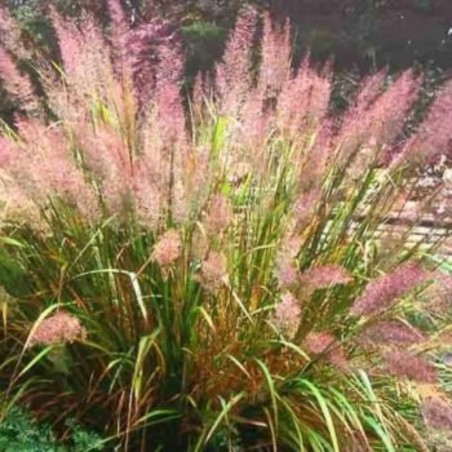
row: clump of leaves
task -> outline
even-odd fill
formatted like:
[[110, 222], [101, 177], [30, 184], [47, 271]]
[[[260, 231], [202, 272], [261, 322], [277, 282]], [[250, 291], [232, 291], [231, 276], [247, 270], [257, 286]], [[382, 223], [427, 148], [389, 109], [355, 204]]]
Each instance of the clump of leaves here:
[[417, 399], [413, 389], [436, 385], [437, 375], [429, 353], [429, 337], [410, 323], [419, 294], [433, 277], [422, 257], [436, 244], [413, 243], [408, 237], [421, 212], [411, 212], [404, 231], [398, 237], [380, 231], [390, 215], [402, 211], [415, 184], [413, 167], [447, 152], [450, 136], [452, 85], [445, 86], [417, 133], [400, 144], [400, 134], [421, 82], [410, 70], [386, 87], [383, 72], [365, 79], [349, 108], [340, 117], [329, 111], [333, 76], [328, 68], [315, 69], [307, 58], [295, 73], [291, 68], [290, 26], [276, 27], [264, 16], [258, 72], [251, 44], [256, 36], [257, 15], [253, 9], [244, 9], [212, 74], [199, 74], [185, 111], [179, 88], [183, 65], [177, 30], [160, 20], [130, 26], [117, 0], [109, 0], [112, 33], [107, 38], [89, 15], [81, 27], [52, 13], [63, 65], [36, 63], [46, 98], [37, 97], [27, 77], [16, 69], [12, 49], [3, 49], [0, 72], [12, 97], [23, 104], [28, 116], [17, 118], [13, 128], [5, 126], [0, 144], [0, 160], [4, 199], [2, 228], [7, 258], [27, 281], [27, 290], [2, 299], [0, 388], [5, 397], [26, 402], [38, 417], [51, 420], [58, 432], [67, 417], [92, 426], [128, 450], [218, 450], [244, 448], [283, 450], [396, 450], [424, 443], [410, 422]]
[[37, 426], [28, 413], [16, 407], [9, 410], [8, 415], [0, 424], [0, 448], [6, 452], [18, 451], [31, 452], [45, 451], [46, 452], [62, 450], [57, 444], [52, 432], [48, 426]]

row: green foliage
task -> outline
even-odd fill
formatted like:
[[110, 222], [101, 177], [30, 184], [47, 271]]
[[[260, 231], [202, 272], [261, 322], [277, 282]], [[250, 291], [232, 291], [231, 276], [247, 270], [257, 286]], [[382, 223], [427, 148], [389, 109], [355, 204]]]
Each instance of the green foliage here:
[[48, 425], [42, 424], [38, 424], [27, 411], [15, 406], [8, 411], [7, 415], [0, 423], [0, 451], [5, 452], [64, 452], [68, 451], [75, 452], [100, 451], [104, 450], [102, 444], [98, 435], [80, 428], [77, 424], [67, 421], [67, 425], [71, 428], [70, 440], [64, 445], [56, 440], [53, 433]]
[[64, 450], [58, 446], [51, 430], [46, 426], [37, 426], [35, 422], [29, 414], [19, 408], [15, 407], [9, 411], [7, 416], [0, 424], [0, 450], [7, 452], [19, 451], [28, 452], [61, 452]]
[[25, 41], [30, 41], [36, 45], [44, 48], [48, 47], [51, 41], [54, 37], [51, 31], [51, 25], [48, 19], [40, 10], [36, 1], [30, 1], [13, 10], [15, 16], [23, 31]]
[[105, 443], [98, 434], [80, 427], [75, 421], [71, 419], [66, 419], [66, 426], [70, 428], [70, 443], [69, 450], [76, 452], [100, 452], [105, 451]]
[[226, 29], [214, 23], [204, 22], [196, 22], [182, 27], [181, 32], [186, 43], [187, 53], [187, 73], [188, 77], [193, 77], [199, 71], [204, 71], [211, 70], [215, 61], [220, 58], [224, 47], [225, 37], [228, 35]]

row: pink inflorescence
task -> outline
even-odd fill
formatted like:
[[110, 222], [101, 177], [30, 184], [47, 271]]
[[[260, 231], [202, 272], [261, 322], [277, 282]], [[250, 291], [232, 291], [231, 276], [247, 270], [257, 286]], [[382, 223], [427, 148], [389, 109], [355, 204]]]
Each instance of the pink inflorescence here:
[[308, 193], [303, 193], [295, 203], [294, 208], [294, 216], [297, 223], [297, 230], [302, 230], [314, 214], [316, 210], [318, 204], [321, 198], [321, 192], [318, 188], [314, 188], [307, 192]]
[[378, 313], [385, 310], [388, 306], [392, 305], [395, 301], [426, 281], [427, 275], [416, 263], [408, 263], [402, 265], [390, 274], [381, 276], [371, 281], [366, 287], [364, 291], [361, 295], [355, 302], [351, 309], [352, 315], [369, 315]]
[[278, 329], [287, 334], [288, 337], [292, 338], [297, 332], [301, 314], [301, 309], [300, 302], [296, 299], [292, 293], [288, 292], [282, 296], [282, 300], [276, 307], [273, 319], [274, 323]]
[[419, 343], [425, 339], [423, 334], [417, 329], [399, 321], [394, 320], [390, 321], [379, 322], [364, 331], [361, 338], [365, 344], [369, 342], [378, 345], [405, 345], [407, 346]]
[[452, 405], [439, 397], [429, 397], [423, 401], [422, 408], [422, 414], [426, 425], [431, 428], [439, 430], [452, 431]]
[[21, 103], [21, 106], [29, 113], [33, 113], [39, 111], [39, 102], [34, 92], [32, 84], [28, 76], [21, 74], [17, 68], [16, 64], [11, 56], [4, 48], [0, 46], [0, 77], [5, 88], [14, 99]]
[[174, 261], [178, 259], [181, 253], [182, 248], [182, 244], [180, 236], [178, 232], [174, 230], [168, 230], [160, 239], [156, 244], [153, 251], [152, 256], [153, 260], [159, 264], [164, 267], [171, 265]]
[[325, 358], [332, 364], [337, 367], [345, 367], [347, 362], [342, 347], [338, 343], [336, 338], [330, 332], [311, 332], [305, 337], [304, 344], [309, 352], [315, 355], [319, 355], [324, 354]]
[[360, 145], [372, 143], [379, 146], [390, 145], [405, 120], [405, 116], [414, 102], [419, 84], [419, 80], [414, 77], [412, 71], [408, 70], [399, 76], [387, 90], [383, 89], [385, 77], [385, 72], [381, 72], [364, 80], [357, 98], [345, 115], [337, 137], [337, 144], [341, 149], [341, 154], [345, 161]]
[[310, 125], [317, 125], [323, 120], [327, 112], [331, 94], [331, 80], [329, 71], [323, 71], [327, 74], [320, 75], [312, 68], [308, 57], [307, 56], [294, 76], [290, 77], [283, 85], [278, 101], [277, 110], [277, 123], [279, 128], [286, 131], [293, 136]]
[[227, 260], [225, 255], [221, 253], [215, 252], [211, 252], [206, 260], [202, 262], [201, 272], [201, 276], [200, 280], [202, 285], [209, 290], [217, 290], [221, 287], [223, 278], [227, 275]]
[[222, 195], [217, 194], [211, 200], [207, 217], [205, 221], [206, 226], [208, 231], [213, 234], [217, 234], [223, 232], [229, 225], [231, 221], [232, 217], [232, 209], [231, 204], [227, 198]]
[[430, 163], [437, 163], [442, 155], [451, 156], [452, 152], [451, 143], [452, 97], [452, 82], [450, 79], [440, 91], [429, 112], [426, 119], [419, 129], [419, 134], [414, 144], [416, 150], [424, 160]]
[[353, 279], [347, 270], [335, 264], [326, 265], [310, 268], [300, 276], [301, 283], [313, 289], [320, 289], [327, 288], [332, 286], [346, 284], [350, 283]]
[[435, 383], [437, 380], [437, 373], [433, 365], [421, 357], [419, 357], [410, 352], [403, 350], [392, 350], [384, 353], [384, 361], [386, 370], [391, 374], [398, 377], [407, 379], [422, 383]]
[[84, 340], [86, 336], [86, 331], [80, 322], [78, 318], [65, 311], [58, 311], [56, 314], [43, 320], [32, 334], [28, 342], [28, 347], [32, 347], [36, 345], [49, 345], [59, 343], [71, 343], [78, 339]]
[[257, 16], [257, 11], [253, 8], [246, 8], [240, 14], [238, 18], [234, 29], [227, 42], [222, 62], [216, 66], [216, 75], [215, 79], [217, 92], [221, 100], [224, 113], [232, 113], [236, 112], [238, 105], [245, 95], [250, 83], [251, 54], [252, 44], [256, 28]]
[[282, 288], [289, 288], [298, 282], [298, 272], [295, 263], [287, 259], [278, 264], [277, 275], [279, 283]]
[[292, 51], [290, 41], [290, 28], [288, 20], [282, 28], [274, 26], [269, 13], [265, 13], [263, 21], [262, 46], [262, 59], [258, 84], [260, 88], [267, 91], [266, 97], [271, 98], [278, 95], [283, 83], [290, 77], [290, 63]]
[[25, 47], [21, 38], [22, 36], [22, 30], [18, 23], [14, 20], [5, 4], [7, 2], [3, 2], [0, 6], [0, 41], [7, 50], [15, 55], [20, 59], [26, 59], [30, 57], [31, 52]]
[[[162, 78], [164, 78], [164, 83], [171, 85], [179, 81], [179, 76], [183, 66], [179, 38], [175, 30], [175, 27], [168, 23], [156, 19], [148, 23], [143, 24], [136, 28], [129, 31], [126, 37], [126, 61], [132, 72], [135, 90], [140, 103], [149, 101], [155, 88], [159, 89], [158, 85], [162, 85]], [[170, 64], [168, 57], [170, 55], [172, 59], [172, 64]]]

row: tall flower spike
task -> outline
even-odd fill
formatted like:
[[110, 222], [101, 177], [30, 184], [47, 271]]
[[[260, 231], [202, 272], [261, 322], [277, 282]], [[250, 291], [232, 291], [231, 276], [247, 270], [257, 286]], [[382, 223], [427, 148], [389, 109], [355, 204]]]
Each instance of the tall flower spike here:
[[[420, 157], [425, 161], [432, 164], [438, 162], [442, 155], [444, 155], [450, 158], [452, 155], [452, 145], [451, 141], [452, 129], [452, 80], [449, 80], [439, 92], [436, 99], [431, 107], [425, 120], [420, 127], [417, 137], [414, 143], [412, 157]], [[406, 158], [410, 159], [410, 155], [406, 155]]]
[[403, 350], [393, 350], [384, 354], [384, 359], [385, 369], [391, 374], [397, 377], [404, 378], [421, 383], [436, 383], [437, 379], [437, 373], [434, 366], [424, 359], [413, 354], [413, 353]]
[[338, 285], [349, 284], [353, 279], [349, 272], [344, 268], [334, 264], [326, 264], [328, 265], [319, 266], [311, 268], [301, 274], [300, 281], [301, 283], [309, 288], [316, 290], [317, 289], [322, 289]]
[[413, 327], [407, 325], [400, 321], [393, 320], [389, 321], [379, 322], [372, 326], [366, 329], [360, 337], [360, 340], [365, 344], [369, 343], [375, 345], [393, 345], [408, 346], [422, 342], [425, 338], [422, 332]]
[[223, 278], [227, 277], [227, 260], [225, 255], [221, 253], [215, 252], [210, 252], [208, 258], [202, 262], [200, 280], [201, 284], [208, 290], [213, 291], [217, 290], [221, 287], [223, 283]]
[[399, 132], [405, 120], [417, 97], [422, 79], [416, 78], [412, 70], [407, 70], [400, 75], [394, 82], [374, 103], [370, 110], [370, 115], [368, 123], [369, 127], [368, 133], [372, 141], [379, 145], [389, 145], [394, 139]]
[[378, 97], [383, 91], [384, 82], [388, 72], [384, 70], [378, 72], [378, 73], [367, 77], [361, 82], [355, 99], [347, 111], [344, 115], [339, 134], [339, 142], [342, 143], [346, 141], [361, 140], [364, 128], [362, 122], [362, 118], [366, 116], [368, 111]]
[[363, 172], [375, 161], [377, 156], [381, 159], [383, 155], [378, 155], [382, 148], [390, 146], [399, 133], [407, 115], [417, 96], [421, 80], [414, 77], [412, 70], [408, 70], [403, 73], [382, 93], [376, 97], [381, 77], [377, 75], [375, 80], [369, 79], [367, 89], [365, 85], [356, 102], [345, 116], [342, 126], [336, 138], [336, 145], [339, 150], [340, 161], [345, 163], [352, 154], [356, 157], [347, 172], [356, 178], [360, 178]]
[[452, 405], [438, 395], [434, 397], [429, 397], [424, 400], [422, 404], [422, 413], [425, 423], [429, 428], [451, 432], [452, 430]]
[[304, 343], [309, 352], [315, 355], [325, 354], [325, 359], [335, 366], [341, 368], [346, 367], [347, 361], [342, 348], [338, 343], [337, 339], [329, 332], [311, 332], [305, 337]]
[[75, 132], [80, 141], [80, 145], [84, 160], [96, 181], [102, 188], [102, 200], [110, 214], [124, 214], [132, 204], [132, 198], [135, 187], [138, 192], [144, 180], [137, 182], [134, 178], [134, 174], [141, 178], [143, 174], [142, 169], [134, 168], [138, 163], [131, 164], [127, 144], [119, 132], [112, 127], [100, 126], [95, 129], [88, 122], [80, 121]]
[[[61, 130], [56, 127], [48, 127], [35, 120], [20, 118], [15, 120], [18, 133], [21, 139], [21, 143], [9, 142], [9, 152], [14, 151], [14, 158], [7, 158], [4, 163], [4, 168], [6, 172], [14, 181], [21, 191], [42, 208], [47, 206], [49, 199], [55, 199], [64, 200], [70, 207], [78, 207], [84, 218], [94, 219], [98, 213], [96, 197], [72, 157], [65, 137]], [[5, 142], [1, 145], [8, 153], [8, 147]]]
[[331, 74], [328, 72], [321, 74], [313, 73], [312, 85], [307, 112], [307, 118], [309, 121], [308, 125], [318, 125], [325, 117], [327, 113], [330, 101], [332, 88], [331, 81]]
[[302, 241], [298, 236], [292, 237], [286, 233], [286, 236], [282, 238], [276, 258], [275, 273], [281, 287], [284, 288], [290, 288], [299, 282], [299, 273], [297, 267], [296, 257], [299, 252], [302, 242]]
[[267, 11], [264, 16], [263, 34], [262, 41], [262, 60], [260, 68], [258, 85], [266, 94], [265, 98], [274, 98], [278, 95], [283, 83], [290, 77], [290, 62], [292, 50], [290, 43], [290, 28], [289, 21], [286, 22], [282, 30], [273, 27], [272, 21], [269, 13]]
[[131, 74], [137, 99], [140, 107], [144, 107], [152, 98], [157, 85], [178, 83], [183, 64], [181, 59], [180, 42], [175, 26], [168, 22], [156, 19], [129, 31], [126, 36], [126, 49], [125, 66]]
[[369, 107], [382, 92], [384, 83], [387, 76], [387, 69], [383, 69], [376, 73], [364, 78], [359, 87], [357, 95], [356, 100], [351, 108], [352, 113], [350, 112], [347, 114], [355, 117], [360, 115], [358, 112], [362, 113], [369, 108]]
[[65, 73], [72, 79], [76, 79], [80, 70], [82, 70], [82, 64], [83, 58], [82, 51], [83, 39], [80, 32], [75, 25], [64, 20], [55, 9], [51, 8], [51, 15], [52, 23], [56, 33]]
[[6, 6], [0, 4], [0, 42], [8, 51], [13, 53], [20, 59], [28, 59], [32, 54], [24, 47], [21, 37], [22, 33], [18, 22], [13, 19]]
[[264, 111], [264, 91], [259, 87], [257, 87], [249, 93], [249, 94], [243, 105], [240, 118], [241, 126], [240, 134], [237, 134], [237, 140], [240, 146], [248, 146], [254, 150], [249, 153], [254, 155], [256, 157], [252, 160], [259, 164], [253, 166], [258, 168], [261, 161], [259, 161], [262, 157], [258, 150], [263, 147], [262, 145], [266, 137], [268, 119], [268, 115]]
[[227, 42], [225, 52], [221, 63], [216, 66], [216, 89], [221, 101], [223, 113], [230, 115], [235, 115], [248, 89], [251, 82], [250, 77], [252, 43], [256, 29], [257, 15], [255, 8], [246, 7], [239, 15], [234, 29]]
[[[158, 50], [159, 64], [156, 73], [156, 99], [158, 110], [160, 131], [164, 145], [167, 146], [184, 143], [186, 139], [185, 116], [180, 95], [180, 89], [179, 85], [183, 75], [183, 58], [182, 49], [179, 41], [173, 39], [172, 44], [164, 44], [160, 46]], [[176, 156], [183, 157], [179, 151]]]
[[332, 120], [325, 119], [319, 127], [319, 131], [311, 148], [307, 151], [306, 162], [302, 165], [300, 165], [300, 190], [307, 191], [314, 188], [320, 188], [323, 184], [324, 179], [331, 151], [331, 147], [333, 135]]
[[112, 35], [113, 44], [116, 53], [116, 57], [122, 60], [125, 56], [126, 51], [125, 46], [125, 42], [126, 36], [129, 30], [129, 26], [127, 18], [122, 6], [119, 0], [107, 0], [109, 15], [111, 20], [114, 28]]
[[277, 268], [277, 275], [279, 283], [282, 288], [290, 288], [295, 285], [298, 281], [298, 272], [296, 267], [296, 263], [286, 258], [279, 262]]
[[224, 231], [229, 225], [231, 221], [232, 215], [232, 206], [227, 198], [220, 194], [215, 194], [211, 201], [209, 208], [207, 217], [205, 223], [207, 230], [212, 234], [218, 234]]
[[4, 48], [0, 46], [0, 78], [2, 79], [3, 85], [14, 100], [18, 102], [20, 106], [28, 113], [32, 115], [35, 115], [39, 113], [40, 109], [39, 101], [35, 93], [31, 82], [28, 76], [20, 73], [12, 57]]
[[272, 321], [278, 329], [290, 339], [296, 334], [300, 320], [301, 310], [300, 302], [296, 299], [292, 293], [286, 292], [282, 297], [281, 302], [276, 306], [274, 315]]
[[354, 315], [369, 315], [376, 314], [386, 309], [391, 306], [401, 297], [405, 295], [418, 286], [426, 281], [428, 275], [415, 263], [407, 263], [400, 266], [390, 274], [381, 276], [371, 281], [366, 287], [364, 291], [356, 301], [352, 307], [351, 312]]
[[290, 77], [283, 85], [282, 90], [278, 99], [277, 112], [277, 122], [278, 126], [281, 130], [286, 131], [293, 135], [299, 131], [300, 127], [304, 126], [304, 122], [306, 117], [309, 103], [309, 96], [312, 88], [313, 78], [313, 74], [308, 56], [306, 57], [294, 77]]
[[303, 230], [309, 222], [314, 214], [317, 208], [319, 201], [321, 200], [322, 192], [319, 188], [315, 187], [306, 192], [302, 194], [295, 203], [294, 208], [293, 216], [296, 223], [296, 230], [299, 231]]
[[162, 199], [161, 192], [158, 185], [155, 181], [156, 177], [154, 173], [155, 168], [151, 168], [145, 157], [141, 156], [135, 161], [134, 170], [133, 187], [134, 191], [135, 205], [140, 223], [145, 227], [151, 230], [157, 227], [162, 214]]

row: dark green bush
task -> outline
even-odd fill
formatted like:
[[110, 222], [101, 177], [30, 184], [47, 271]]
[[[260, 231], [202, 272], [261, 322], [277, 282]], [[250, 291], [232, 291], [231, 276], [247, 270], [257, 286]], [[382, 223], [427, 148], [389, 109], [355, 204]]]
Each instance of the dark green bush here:
[[69, 420], [65, 423], [71, 431], [70, 441], [63, 443], [57, 441], [49, 425], [45, 424], [38, 424], [34, 418], [24, 409], [18, 407], [14, 407], [9, 410], [7, 415], [0, 424], [0, 450], [3, 452], [62, 452], [69, 451], [73, 452], [98, 451], [104, 450], [100, 438], [96, 434], [80, 428], [75, 422]]

